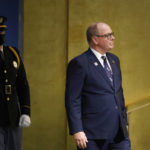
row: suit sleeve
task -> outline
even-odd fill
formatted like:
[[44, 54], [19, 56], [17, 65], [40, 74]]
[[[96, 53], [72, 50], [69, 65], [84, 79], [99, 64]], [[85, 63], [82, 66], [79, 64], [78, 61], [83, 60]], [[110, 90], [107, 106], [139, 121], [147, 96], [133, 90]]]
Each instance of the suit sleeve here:
[[[120, 71], [121, 83], [121, 87], [122, 99], [121, 104], [122, 114], [125, 120], [126, 124], [127, 125], [128, 125], [127, 116], [125, 104], [124, 94], [123, 93], [122, 83], [122, 79], [121, 68]], [[120, 62], [118, 58], [119, 69], [120, 67]]]
[[26, 114], [30, 116], [30, 94], [29, 87], [27, 79], [25, 70], [24, 65], [20, 56], [19, 55], [20, 59], [20, 66], [18, 70], [16, 82], [17, 91], [20, 104], [21, 114]]
[[67, 115], [68, 119], [69, 129], [71, 135], [72, 135], [77, 132], [82, 131], [83, 131], [82, 122], [82, 116], [81, 118], [82, 112], [82, 101], [81, 97], [83, 85], [84, 85], [85, 75], [85, 71], [83, 67], [78, 61], [74, 60], [72, 60], [69, 64], [67, 70], [66, 88], [65, 102]]
[[[123, 95], [122, 107], [123, 117], [125, 118], [126, 124], [127, 125], [128, 125], [127, 116], [127, 114], [125, 104], [124, 97]], [[122, 92], [123, 94], [123, 90], [122, 88]]]

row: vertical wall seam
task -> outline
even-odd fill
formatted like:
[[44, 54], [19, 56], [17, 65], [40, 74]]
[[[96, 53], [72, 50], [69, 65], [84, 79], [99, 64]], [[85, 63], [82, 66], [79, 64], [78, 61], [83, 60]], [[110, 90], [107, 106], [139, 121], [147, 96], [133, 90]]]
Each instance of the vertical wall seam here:
[[[66, 0], [66, 69], [67, 71], [67, 67], [69, 59], [69, 41], [68, 43], [69, 39], [69, 0]], [[67, 129], [67, 117], [66, 115], [65, 124], [65, 134], [66, 132], [65, 137], [65, 150], [68, 150], [68, 139], [67, 141], [68, 137], [67, 132], [68, 134]]]

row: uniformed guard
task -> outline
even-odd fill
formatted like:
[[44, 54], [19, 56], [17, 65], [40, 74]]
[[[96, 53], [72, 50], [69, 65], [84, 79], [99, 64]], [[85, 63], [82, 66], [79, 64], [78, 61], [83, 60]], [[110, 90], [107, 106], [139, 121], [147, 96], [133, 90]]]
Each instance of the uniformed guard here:
[[26, 76], [26, 74], [22, 60], [19, 54], [19, 52], [16, 48], [9, 46], [5, 46], [3, 45], [5, 41], [5, 33], [8, 27], [4, 24], [7, 20], [7, 18], [3, 16], [0, 16], [0, 150], [21, 150], [21, 128], [30, 126], [31, 123], [30, 118], [30, 96], [28, 82]]

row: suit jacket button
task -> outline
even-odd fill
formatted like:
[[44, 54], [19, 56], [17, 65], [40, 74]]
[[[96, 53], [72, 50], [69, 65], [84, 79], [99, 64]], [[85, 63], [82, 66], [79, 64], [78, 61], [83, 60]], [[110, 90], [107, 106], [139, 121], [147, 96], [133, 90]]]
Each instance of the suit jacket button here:
[[5, 81], [7, 84], [8, 80], [8, 79], [6, 79]]
[[7, 72], [7, 70], [4, 70], [5, 75]]
[[115, 106], [115, 109], [118, 109], [118, 106]]

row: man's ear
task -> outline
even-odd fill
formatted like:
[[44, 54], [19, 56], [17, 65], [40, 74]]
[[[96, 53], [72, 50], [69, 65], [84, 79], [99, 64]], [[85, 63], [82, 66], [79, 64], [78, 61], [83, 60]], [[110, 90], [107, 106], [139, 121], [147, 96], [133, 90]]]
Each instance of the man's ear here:
[[95, 44], [93, 45], [97, 45], [98, 44], [97, 37], [96, 36], [92, 36], [92, 38], [91, 38], [93, 43]]

